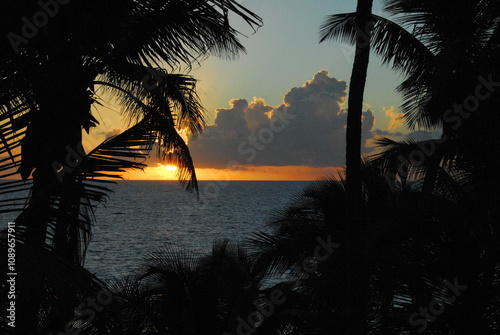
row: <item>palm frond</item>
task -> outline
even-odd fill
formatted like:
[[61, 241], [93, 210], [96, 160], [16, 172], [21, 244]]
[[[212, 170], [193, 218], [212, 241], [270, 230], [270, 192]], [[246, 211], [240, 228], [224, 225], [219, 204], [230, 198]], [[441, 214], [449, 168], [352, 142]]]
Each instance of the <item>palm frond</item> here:
[[262, 23], [262, 19], [233, 0], [221, 0], [176, 2], [161, 0], [150, 0], [143, 2], [134, 2], [134, 7], [127, 16], [122, 17], [121, 28], [116, 37], [113, 41], [113, 49], [110, 55], [113, 60], [126, 60], [136, 64], [148, 64], [152, 61], [156, 67], [160, 65], [160, 60], [167, 63], [172, 69], [183, 64], [190, 66], [193, 61], [199, 61], [200, 57], [205, 57], [210, 54], [231, 57], [245, 50], [237, 38], [238, 32], [228, 24], [228, 14], [231, 13], [240, 18], [253, 29], [257, 29]]
[[[127, 114], [129, 115], [129, 120], [141, 118], [148, 124], [149, 130], [155, 134], [158, 146], [158, 156], [162, 159], [173, 163], [178, 167], [177, 171], [180, 182], [188, 190], [198, 192], [196, 176], [193, 162], [188, 147], [178, 131], [186, 130], [190, 134], [197, 135], [202, 129], [204, 125], [203, 114], [204, 110], [200, 103], [195, 91], [195, 80], [191, 77], [182, 75], [170, 74], [158, 69], [152, 74], [159, 77], [154, 78], [156, 82], [152, 89], [144, 89], [144, 79], [152, 76], [151, 69], [129, 65], [130, 72], [108, 72], [108, 78], [111, 83], [100, 81], [96, 83], [102, 84], [119, 96]], [[152, 146], [147, 149], [151, 151]]]
[[[34, 109], [26, 99], [22, 92], [13, 91], [9, 88], [5, 88], [0, 84], [0, 160], [0, 178], [5, 178], [17, 174], [21, 163], [21, 154], [20, 149], [32, 112], [30, 112]], [[5, 159], [5, 155], [8, 155]]]
[[18, 213], [22, 211], [27, 205], [32, 184], [31, 180], [26, 182], [19, 180], [6, 180], [1, 182], [0, 183], [0, 196], [7, 196], [7, 198], [0, 200], [0, 214], [13, 212]]
[[395, 174], [405, 179], [409, 176], [413, 176], [414, 178], [418, 178], [424, 175], [430, 161], [422, 151], [422, 149], [418, 146], [418, 142], [410, 138], [407, 139], [402, 142], [397, 142], [388, 138], [381, 138], [376, 140], [376, 144], [384, 149], [382, 152], [375, 154], [371, 157], [374, 163], [378, 165], [384, 172]]
[[[43, 244], [46, 249], [69, 258], [76, 264], [83, 264], [86, 250], [91, 237], [91, 229], [94, 219], [93, 214], [97, 204], [104, 200], [105, 194], [102, 190], [89, 188], [83, 183], [72, 183], [63, 188], [59, 184], [35, 198], [27, 196], [22, 200], [29, 203], [22, 208], [22, 212], [15, 220], [17, 227], [17, 238], [24, 243], [32, 243], [29, 237], [28, 231], [38, 226], [45, 229], [45, 240]], [[51, 206], [45, 206], [47, 198]]]
[[126, 172], [126, 169], [143, 169], [147, 165], [137, 160], [144, 161], [148, 156], [155, 142], [156, 138], [155, 133], [149, 128], [145, 122], [140, 122], [120, 134], [110, 137], [88, 153], [88, 168], [82, 168], [81, 172], [88, 177], [92, 178], [96, 177], [100, 178], [104, 177], [114, 179], [121, 178], [120, 172]]
[[230, 243], [226, 240], [214, 242], [212, 251], [205, 254], [196, 253], [181, 247], [166, 246], [155, 249], [145, 260], [143, 266], [137, 274], [114, 282], [109, 285], [118, 304], [111, 314], [113, 321], [106, 320], [105, 327], [116, 327], [123, 332], [137, 333], [154, 330], [160, 333], [164, 330], [177, 330], [181, 333], [196, 332], [215, 333], [231, 332], [238, 327], [237, 318], [242, 315], [247, 315], [255, 309], [254, 302], [261, 298], [260, 293], [264, 272], [257, 268], [254, 259], [250, 257], [244, 248]]
[[[76, 265], [60, 255], [35, 245], [27, 244], [20, 240], [16, 240], [16, 256], [18, 260], [16, 268], [18, 274], [16, 284], [22, 290], [16, 297], [16, 304], [19, 308], [16, 314], [16, 330], [31, 334], [57, 332], [63, 330], [68, 322], [73, 318], [75, 309], [86, 302], [88, 298], [95, 298], [100, 291], [106, 288], [105, 284], [84, 268]], [[7, 234], [1, 233], [0, 238], [0, 248], [3, 254], [7, 254]], [[10, 321], [3, 315], [0, 319], [0, 328], [7, 334], [13, 328], [6, 325]], [[37, 311], [39, 317], [34, 323], [30, 323], [28, 312], [33, 309]], [[9, 272], [7, 268], [7, 263], [3, 263], [1, 279], [5, 281]], [[9, 287], [4, 285], [0, 290], [1, 294], [8, 294]], [[3, 302], [8, 303], [8, 299], [4, 299], [1, 304], [6, 308]], [[34, 306], [34, 301], [38, 301], [40, 305]]]
[[175, 130], [168, 132], [160, 132], [159, 145], [162, 151], [162, 158], [168, 162], [170, 162], [177, 167], [176, 173], [179, 180], [186, 190], [193, 191], [199, 196], [198, 185], [194, 164], [190, 154], [189, 149], [183, 138]]
[[[433, 56], [423, 44], [409, 32], [399, 25], [385, 18], [372, 14], [373, 22], [372, 37], [370, 43], [376, 53], [381, 56], [384, 64], [391, 64], [394, 69], [407, 73], [418, 73]], [[357, 13], [353, 13], [335, 14], [328, 17], [320, 28], [320, 43], [329, 40], [338, 40], [351, 44], [355, 44], [356, 28], [355, 19]]]
[[302, 268], [302, 261], [310, 256], [318, 244], [318, 238], [325, 238], [329, 235], [342, 239], [341, 231], [345, 228], [343, 215], [345, 203], [345, 191], [343, 183], [334, 179], [331, 176], [311, 184], [295, 197], [291, 203], [283, 209], [274, 212], [268, 224], [272, 230], [272, 233], [260, 232], [255, 233], [248, 239], [248, 243], [259, 258], [259, 262], [266, 264], [269, 269], [270, 273], [282, 275], [290, 271], [292, 276], [302, 276], [304, 271], [296, 270]]
[[196, 81], [192, 76], [170, 73], [160, 68], [154, 68], [125, 63], [119, 65], [106, 67], [102, 79], [93, 83], [103, 85], [104, 89], [108, 91], [118, 98], [120, 103], [124, 107], [123, 112], [129, 121], [138, 121], [145, 115], [161, 107], [165, 117], [172, 118], [174, 126], [178, 129], [187, 129], [194, 137], [201, 131], [204, 125], [204, 109], [196, 92]]
[[[101, 178], [121, 178], [120, 173], [129, 168], [142, 169], [145, 165], [134, 160], [140, 159], [144, 160], [154, 143], [156, 136], [152, 132], [144, 130], [144, 124], [140, 123], [123, 133], [107, 140], [83, 157], [79, 166], [73, 169], [59, 171], [60, 181], [56, 179], [51, 185], [47, 185], [46, 189], [35, 197], [31, 197], [27, 194], [22, 198], [17, 199], [18, 205], [29, 204], [25, 207], [9, 208], [9, 210], [16, 210], [25, 209], [17, 219], [20, 240], [26, 240], [27, 229], [35, 224], [40, 224], [40, 218], [45, 221], [47, 235], [45, 244], [48, 249], [59, 252], [77, 257], [76, 263], [83, 262], [85, 251], [90, 240], [94, 211], [98, 204], [106, 199], [110, 189], [105, 185], [111, 182]], [[13, 182], [5, 185], [5, 190], [10, 192], [23, 190], [27, 187], [21, 187], [21, 182]], [[50, 199], [48, 207], [43, 205], [46, 201]], [[65, 242], [58, 246], [57, 240]], [[75, 250], [64, 250], [64, 248], [75, 248]], [[70, 182], [76, 178], [77, 182]]]
[[462, 197], [472, 179], [471, 172], [466, 169], [467, 165], [462, 162], [462, 158], [457, 149], [457, 144], [455, 140], [442, 138], [437, 140], [432, 139], [419, 141], [409, 138], [401, 142], [397, 142], [387, 138], [377, 139], [377, 144], [383, 148], [381, 152], [370, 157], [370, 164], [380, 169], [386, 181], [397, 189], [412, 181], [421, 182], [424, 192], [431, 192], [444, 198], [457, 200]]

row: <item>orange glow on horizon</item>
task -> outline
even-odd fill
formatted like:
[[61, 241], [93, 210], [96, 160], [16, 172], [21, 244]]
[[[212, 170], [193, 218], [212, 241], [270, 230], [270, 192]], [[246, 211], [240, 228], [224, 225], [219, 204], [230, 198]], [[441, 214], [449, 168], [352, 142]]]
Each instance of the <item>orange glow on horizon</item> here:
[[[298, 166], [239, 166], [233, 169], [196, 168], [197, 180], [284, 180], [302, 180], [307, 181], [316, 180], [329, 175], [338, 176], [341, 169], [336, 167], [320, 167]], [[159, 164], [154, 167], [148, 167], [143, 171], [129, 171], [123, 175], [124, 179], [129, 180], [177, 180], [177, 166]]]
[[[238, 180], [245, 181], [312, 181], [320, 179], [327, 176], [332, 176], [337, 180], [343, 169], [339, 167], [320, 167], [298, 166], [238, 166], [231, 169], [197, 168], [196, 173], [198, 180], [217, 180], [236, 181]], [[157, 162], [157, 165], [146, 167], [144, 171], [138, 170], [129, 170], [121, 174], [124, 180], [167, 180], [178, 181], [178, 167], [174, 165], [164, 165]], [[5, 179], [20, 179], [17, 175]]]
[[166, 165], [165, 167], [167, 171], [173, 171], [177, 170], [177, 166], [171, 165]]
[[[335, 167], [320, 167], [298, 166], [239, 166], [233, 169], [196, 168], [197, 180], [218, 180], [235, 181], [239, 180], [258, 181], [311, 181], [320, 179], [327, 176], [333, 176], [336, 180], [343, 168]], [[129, 170], [122, 174], [123, 180], [167, 180], [178, 181], [178, 167], [173, 165], [165, 165], [157, 163], [157, 165], [146, 167], [144, 171], [138, 170]], [[19, 179], [19, 176], [13, 176], [5, 179]]]

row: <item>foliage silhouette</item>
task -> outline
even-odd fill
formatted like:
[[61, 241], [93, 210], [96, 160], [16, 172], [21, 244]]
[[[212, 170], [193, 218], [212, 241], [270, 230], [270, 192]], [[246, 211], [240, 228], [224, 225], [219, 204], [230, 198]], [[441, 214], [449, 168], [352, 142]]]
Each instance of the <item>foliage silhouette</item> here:
[[[105, 319], [99, 330], [99, 334], [108, 334], [109, 329], [114, 329], [109, 334], [137, 334], [146, 332], [150, 334], [211, 334], [236, 333], [239, 317], [246, 319], [249, 314], [256, 310], [262, 295], [261, 289], [266, 283], [266, 272], [244, 249], [225, 240], [214, 243], [211, 253], [201, 255], [182, 248], [168, 247], [160, 248], [151, 253], [138, 273], [108, 284], [113, 293], [115, 304], [108, 309], [109, 314], [98, 316]], [[83, 334], [91, 334], [99, 328], [88, 328]]]
[[[376, 165], [368, 163], [363, 168], [364, 205], [368, 214], [364, 219], [362, 229], [354, 233], [350, 230], [343, 210], [346, 197], [344, 178], [338, 181], [331, 177], [312, 185], [306, 189], [286, 208], [278, 212], [270, 223], [273, 233], [257, 233], [252, 240], [256, 257], [270, 269], [272, 274], [285, 276], [286, 280], [297, 283], [286, 295], [292, 297], [261, 326], [275, 331], [266, 334], [352, 334], [352, 324], [360, 317], [352, 314], [350, 282], [368, 269], [366, 317], [366, 334], [394, 334], [404, 331], [417, 334], [421, 325], [410, 322], [410, 318], [414, 313], [413, 322], [420, 319], [419, 308], [428, 308], [433, 299], [444, 304], [445, 310], [427, 325], [426, 332], [434, 334], [469, 334], [474, 331], [484, 334], [493, 334], [498, 331], [497, 319], [500, 314], [498, 236], [498, 230], [487, 231], [487, 226], [475, 223], [484, 217], [485, 213], [477, 213], [467, 205], [468, 195], [460, 180], [449, 180], [437, 185], [434, 195], [422, 192], [422, 181], [408, 181], [399, 184], [396, 190], [385, 181], [384, 171]], [[319, 246], [317, 237], [340, 244], [327, 258], [322, 250], [315, 259], [315, 249]], [[446, 302], [442, 295], [449, 298], [453, 296], [447, 282], [467, 287], [453, 302]], [[353, 255], [365, 249], [361, 263], [352, 263]]]
[[[190, 1], [72, 1], [57, 7], [44, 25], [33, 26], [36, 31], [30, 35], [22, 24], [46, 10], [37, 1], [22, 1], [8, 4], [0, 14], [0, 77], [0, 138], [1, 144], [0, 179], [18, 175], [27, 183], [16, 182], [2, 184], [2, 194], [9, 193], [13, 196], [3, 204], [7, 211], [21, 212], [15, 221], [18, 243], [28, 250], [46, 250], [40, 264], [49, 263], [53, 254], [55, 259], [65, 259], [66, 264], [83, 265], [85, 252], [91, 233], [94, 209], [109, 193], [109, 182], [102, 178], [120, 178], [120, 173], [129, 168], [144, 168], [143, 161], [155, 147], [163, 160], [173, 160], [178, 167], [180, 179], [189, 190], [197, 191], [196, 176], [188, 148], [178, 131], [185, 130], [194, 135], [200, 132], [204, 124], [202, 107], [195, 90], [195, 80], [190, 76], [174, 73], [189, 68], [209, 55], [233, 57], [245, 50], [237, 37], [241, 34], [229, 24], [228, 16], [231, 12], [256, 30], [261, 24], [261, 18], [232, 0]], [[42, 303], [47, 299], [34, 292], [49, 294], [51, 289], [44, 287], [45, 274], [27, 266], [30, 260], [18, 259], [22, 284], [32, 280], [31, 293], [19, 295], [18, 318], [28, 334], [44, 333], [64, 326], [66, 321], [49, 308], [45, 317], [40, 317]], [[110, 97], [115, 98], [123, 107], [123, 114], [130, 122], [130, 128], [86, 153], [82, 146], [82, 130], [88, 131], [99, 122], [92, 114], [92, 107]], [[31, 188], [28, 196], [19, 192], [27, 190], [26, 184]], [[21, 38], [12, 42], [12, 32]]]
[[[354, 37], [356, 49], [351, 76], [349, 84], [348, 110], [346, 130], [346, 191], [345, 208], [348, 221], [348, 229], [358, 232], [363, 210], [362, 199], [362, 178], [361, 145], [363, 98], [369, 61], [371, 33], [373, 24], [372, 13], [373, 0], [358, 0], [354, 22], [356, 32]], [[352, 304], [351, 311], [352, 315], [359, 318], [351, 323], [351, 333], [356, 334], [364, 333], [366, 316], [364, 315], [366, 308], [364, 301], [366, 299], [365, 284], [368, 279], [367, 273], [360, 273], [351, 279], [349, 292], [357, 297], [350, 300]], [[359, 247], [359, 253], [351, 256], [363, 255], [365, 246], [361, 243]], [[354, 263], [363, 262], [363, 259], [350, 258]]]
[[[406, 141], [399, 143], [386, 139], [381, 139], [378, 144], [386, 149], [380, 156], [381, 162], [388, 170], [388, 174], [404, 179], [410, 173], [426, 175], [426, 190], [432, 191], [440, 164], [473, 177], [479, 193], [495, 195], [498, 184], [495, 168], [499, 145], [497, 136], [493, 135], [500, 123], [497, 111], [500, 104], [498, 57], [500, 50], [500, 29], [498, 22], [500, 7], [497, 1], [471, 1], [460, 3], [445, 1], [438, 2], [417, 0], [404, 1], [396, 0], [385, 0], [385, 10], [393, 16], [393, 21], [372, 14], [374, 24], [371, 42], [373, 50], [382, 57], [383, 61], [402, 73], [406, 77], [398, 88], [405, 98], [402, 107], [406, 124], [412, 129], [442, 130], [442, 137], [437, 140], [424, 142]], [[331, 15], [322, 27], [321, 33], [322, 39], [338, 39], [353, 43], [356, 35], [355, 13]], [[473, 137], [477, 145], [470, 145]]]

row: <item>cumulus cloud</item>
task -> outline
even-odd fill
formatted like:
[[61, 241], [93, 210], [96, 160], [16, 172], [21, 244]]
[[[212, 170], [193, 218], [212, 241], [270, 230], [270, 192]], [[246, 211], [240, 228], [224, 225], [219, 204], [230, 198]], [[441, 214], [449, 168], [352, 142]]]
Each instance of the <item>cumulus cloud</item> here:
[[[326, 69], [315, 73], [312, 79], [297, 87], [292, 87], [283, 97], [283, 103], [277, 106], [270, 106], [264, 99], [255, 97], [250, 101], [241, 98], [230, 100], [228, 108], [217, 108], [214, 124], [208, 125], [196, 139], [189, 137], [189, 147], [196, 167], [202, 169], [218, 169], [230, 167], [241, 177], [245, 173], [263, 173], [263, 167], [270, 171], [275, 167], [301, 170], [300, 166], [316, 168], [340, 167], [345, 165], [345, 136], [347, 116], [346, 103], [346, 82], [331, 77]], [[395, 112], [395, 107], [383, 108], [385, 115], [383, 125], [388, 117], [389, 126], [383, 130], [375, 128], [376, 120], [370, 105], [366, 104], [366, 109], [363, 113], [362, 144], [361, 153], [370, 154], [377, 152], [374, 140], [381, 137], [388, 137], [397, 141], [410, 137], [416, 140], [420, 140], [440, 137], [440, 132], [417, 131], [407, 134], [395, 130], [402, 122], [401, 114]], [[166, 163], [156, 156], [156, 146], [145, 163], [153, 167]], [[98, 133], [106, 138], [122, 133], [122, 128]]]
[[[346, 97], [346, 83], [329, 76], [328, 71], [323, 70], [316, 73], [311, 80], [298, 87], [294, 87], [284, 96], [282, 105], [270, 107], [263, 99], [255, 98], [249, 102], [244, 99], [234, 99], [230, 101], [230, 107], [216, 110], [215, 124], [207, 126], [202, 134], [195, 140], [190, 140], [190, 149], [197, 167], [223, 168], [230, 165], [303, 166], [323, 167], [328, 166], [341, 166], [345, 164], [345, 130], [347, 114], [344, 104]], [[376, 120], [370, 109], [363, 112], [363, 144], [373, 137], [372, 129]], [[372, 150], [364, 145], [363, 152]]]
[[388, 129], [392, 130], [402, 125], [404, 120], [404, 114], [395, 112], [395, 106], [391, 106], [390, 108], [382, 107], [385, 113], [385, 115], [389, 117], [390, 119], [388, 127]]

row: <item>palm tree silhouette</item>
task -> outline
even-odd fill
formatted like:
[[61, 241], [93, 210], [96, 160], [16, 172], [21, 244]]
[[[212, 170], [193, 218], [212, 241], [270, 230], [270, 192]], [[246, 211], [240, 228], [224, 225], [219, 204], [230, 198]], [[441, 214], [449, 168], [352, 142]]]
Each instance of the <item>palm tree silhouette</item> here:
[[[406, 75], [406, 80], [399, 86], [405, 97], [403, 108], [409, 126], [427, 129], [443, 125], [443, 138], [439, 141], [407, 141], [400, 144], [385, 138], [379, 142], [389, 148], [364, 165], [363, 172], [363, 199], [367, 214], [360, 229], [354, 235], [342, 210], [347, 197], [344, 184], [330, 180], [307, 190], [271, 223], [275, 228], [272, 234], [260, 233], [254, 239], [262, 261], [299, 284], [293, 291], [297, 298], [268, 321], [274, 329], [292, 329], [291, 333], [326, 334], [335, 331], [342, 334], [363, 333], [401, 333], [466, 334], [476, 332], [492, 334], [498, 331], [497, 318], [500, 306], [497, 292], [498, 260], [498, 211], [494, 210], [498, 201], [498, 177], [493, 173], [498, 141], [493, 132], [485, 133], [499, 124], [495, 111], [499, 105], [498, 93], [493, 88], [499, 75], [498, 64], [491, 58], [498, 55], [500, 29], [498, 25], [498, 2], [474, 1], [466, 3], [386, 0], [386, 7], [403, 26], [373, 14], [372, 48], [389, 64]], [[357, 35], [356, 13], [332, 15], [324, 26], [322, 39], [339, 38], [354, 43]], [[473, 109], [476, 114], [463, 118], [458, 128], [448, 120], [447, 110], [455, 103], [470, 104], [474, 97], [481, 103]], [[317, 236], [330, 237], [341, 246], [325, 260], [310, 256], [318, 245]], [[424, 162], [401, 162], [401, 158], [410, 158], [417, 149], [430, 151]], [[359, 315], [353, 315], [353, 306], [365, 306], [363, 329], [351, 326], [360, 321]], [[360, 296], [351, 294], [351, 282], [366, 284], [358, 287], [365, 300], [356, 305], [351, 302]], [[479, 94], [491, 93], [486, 100], [476, 95], [478, 82], [483, 85]], [[368, 269], [368, 280], [363, 282], [355, 277], [365, 277], [364, 269]], [[360, 250], [364, 250], [363, 257], [352, 258]], [[388, 174], [400, 174], [388, 182]], [[470, 143], [477, 138], [479, 147]], [[414, 30], [403, 29], [406, 23]], [[462, 295], [457, 287], [468, 291]], [[430, 309], [434, 314], [423, 317]], [[354, 258], [364, 263], [351, 263]], [[436, 310], [437, 304], [445, 309]]]
[[[354, 21], [356, 33], [353, 37], [356, 45], [356, 49], [350, 82], [346, 136], [346, 195], [345, 208], [349, 221], [349, 226], [354, 231], [359, 231], [360, 222], [363, 218], [362, 184], [361, 141], [363, 97], [369, 61], [372, 23], [372, 0], [358, 0]], [[366, 293], [361, 289], [366, 287], [365, 282], [368, 278], [360, 273], [352, 283], [351, 293], [358, 296], [350, 301], [360, 308], [352, 313], [359, 316], [359, 320], [352, 323], [352, 334], [360, 334], [364, 332], [366, 318], [363, 314], [366, 309], [362, 301], [366, 297]], [[364, 246], [360, 245], [359, 253], [353, 254], [352, 262], [363, 263]], [[330, 22], [326, 22], [322, 28], [322, 32], [327, 32], [332, 29]], [[332, 37], [329, 33], [323, 33], [320, 42]]]
[[90, 325], [83, 334], [89, 334], [97, 330], [112, 334], [137, 334], [147, 332], [153, 334], [236, 334], [241, 320], [247, 321], [249, 315], [256, 310], [262, 295], [262, 289], [266, 279], [266, 269], [261, 267], [242, 247], [231, 243], [226, 239], [214, 243], [212, 251], [207, 254], [194, 253], [182, 248], [168, 247], [156, 249], [145, 261], [140, 271], [135, 275], [116, 280], [109, 285], [114, 297], [114, 305], [107, 310], [108, 314], [99, 315], [103, 323], [96, 319], [94, 326]]
[[[497, 23], [500, 13], [498, 3], [489, 1], [470, 1], [465, 3], [387, 0], [384, 8], [395, 17], [393, 21], [372, 14], [374, 24], [371, 44], [375, 52], [382, 56], [383, 61], [404, 74], [405, 79], [397, 90], [403, 93], [405, 101], [401, 108], [405, 114], [405, 121], [411, 129], [422, 128], [427, 130], [442, 129], [442, 137], [436, 140], [417, 141], [410, 139], [399, 143], [386, 138], [378, 140], [385, 150], [371, 158], [383, 173], [385, 179], [394, 189], [415, 179], [423, 179], [422, 191], [430, 197], [443, 196], [443, 184], [447, 187], [447, 194], [455, 193], [460, 205], [469, 207], [466, 213], [461, 208], [449, 204], [442, 207], [450, 216], [450, 220], [443, 230], [444, 234], [463, 241], [481, 231], [490, 231], [481, 243], [497, 245], [493, 240], [497, 233], [498, 212], [494, 210], [499, 199], [498, 190], [499, 183], [494, 159], [498, 154], [498, 140], [493, 131], [500, 123], [496, 111], [500, 105], [499, 92], [492, 86], [497, 85], [500, 71], [494, 58], [498, 58], [500, 29]], [[481, 271], [494, 272], [496, 260], [491, 263], [481, 258], [471, 263], [471, 256], [479, 251], [470, 249], [468, 253], [448, 257], [455, 268], [446, 276], [453, 277], [459, 273], [463, 283], [481, 292], [480, 286], [486, 284], [479, 279]], [[356, 35], [355, 13], [332, 15], [325, 25], [324, 38], [336, 38], [353, 42]], [[440, 322], [449, 322], [459, 333], [473, 330], [473, 324], [465, 321], [461, 315], [461, 311], [452, 319], [442, 318]], [[486, 334], [496, 328], [490, 324], [479, 311], [484, 311], [481, 306], [469, 319], [474, 319]], [[421, 298], [416, 294], [405, 299], [412, 302], [415, 309], [426, 301], [432, 301], [431, 297]], [[462, 302], [466, 306], [481, 305], [468, 295]], [[432, 246], [436, 248], [446, 246], [454, 250], [447, 241], [433, 241]], [[420, 285], [431, 287], [426, 278], [420, 278]], [[456, 217], [454, 212], [448, 212], [450, 206], [463, 217]], [[495, 247], [482, 251], [491, 255]], [[452, 233], [456, 227], [462, 227], [460, 233]], [[462, 269], [469, 267], [474, 275]], [[450, 264], [443, 264], [443, 268], [450, 269]], [[427, 266], [417, 270], [428, 271]], [[478, 264], [485, 267], [479, 271]]]
[[[372, 0], [358, 0], [356, 12], [353, 20], [355, 25], [355, 34], [353, 37], [356, 47], [356, 51], [351, 76], [348, 103], [348, 115], [346, 133], [346, 160], [347, 190], [348, 198], [347, 209], [348, 213], [354, 217], [359, 213], [359, 205], [361, 201], [362, 186], [361, 175], [361, 133], [363, 97], [369, 60], [372, 23]], [[336, 27], [328, 21], [321, 27], [321, 34], [320, 43], [328, 39], [332, 39], [334, 36], [330, 31]]]
[[[12, 181], [2, 185], [1, 193], [18, 194], [29, 186], [30, 195], [13, 196], [6, 204], [9, 211], [22, 211], [16, 220], [17, 236], [21, 248], [50, 251], [69, 264], [83, 265], [85, 250], [90, 237], [94, 208], [107, 194], [109, 181], [98, 180], [104, 178], [118, 178], [125, 168], [144, 168], [141, 162], [156, 145], [161, 158], [173, 160], [179, 167], [179, 178], [189, 190], [197, 190], [196, 177], [189, 151], [178, 130], [185, 129], [195, 135], [203, 128], [203, 109], [195, 91], [195, 81], [192, 77], [173, 73], [195, 63], [210, 55], [233, 57], [245, 49], [238, 40], [239, 33], [229, 25], [228, 16], [230, 12], [241, 18], [254, 29], [261, 24], [260, 18], [233, 0], [171, 2], [161, 1], [136, 2], [90, 1], [75, 1], [52, 9], [46, 24], [34, 26], [38, 33], [28, 35], [24, 26], [21, 18], [39, 17], [47, 9], [32, 1], [20, 1], [11, 4], [1, 13], [0, 94], [0, 136], [2, 157], [0, 164], [1, 178], [20, 174], [22, 181]], [[82, 128], [87, 131], [98, 122], [91, 112], [92, 105], [103, 99], [99, 94], [101, 89], [119, 101], [132, 126], [120, 135], [110, 138], [89, 152], [82, 149]], [[53, 329], [47, 318], [55, 315], [39, 318], [42, 301], [34, 299], [44, 290], [42, 278], [35, 272], [29, 275], [27, 268], [20, 272], [24, 279], [33, 279], [34, 285], [27, 285], [20, 298], [19, 317], [26, 333], [47, 332]], [[23, 42], [13, 42], [11, 33], [19, 33]], [[29, 263], [19, 260], [20, 265]]]
[[[498, 154], [498, 139], [493, 135], [493, 128], [499, 124], [498, 113], [494, 112], [499, 106], [499, 93], [496, 87], [500, 72], [496, 60], [500, 51], [499, 47], [500, 29], [497, 23], [500, 16], [500, 7], [496, 1], [470, 1], [458, 4], [450, 1], [436, 2], [387, 0], [384, 8], [394, 17], [393, 21], [372, 14], [374, 26], [371, 42], [374, 51], [380, 55], [385, 63], [404, 74], [405, 78], [398, 88], [405, 98], [401, 108], [404, 113], [406, 124], [412, 129], [418, 128], [428, 130], [442, 129], [442, 137], [434, 141], [418, 142], [410, 139], [401, 143], [397, 143], [388, 139], [381, 139], [378, 143], [387, 149], [381, 157], [384, 165], [389, 168], [388, 173], [406, 179], [405, 173], [409, 170], [426, 176], [426, 190], [432, 191], [439, 165], [444, 164], [450, 168], [459, 168], [464, 171], [473, 174], [478, 183], [483, 185], [482, 193], [495, 194], [491, 180], [497, 180], [492, 158]], [[356, 34], [355, 13], [331, 15], [323, 28], [324, 38], [336, 38], [352, 42]], [[470, 138], [475, 138], [481, 145], [470, 146]]]
[[[285, 276], [285, 280], [296, 284], [284, 293], [291, 298], [260, 326], [268, 331], [263, 334], [352, 334], [352, 323], [359, 322], [359, 315], [353, 315], [350, 286], [357, 276], [368, 274], [365, 288], [357, 287], [366, 294], [364, 318], [366, 326], [362, 333], [381, 334], [418, 333], [424, 323], [419, 311], [432, 305], [435, 312], [436, 303], [444, 306], [444, 311], [431, 315], [434, 319], [426, 324], [426, 331], [435, 334], [467, 334], [478, 328], [485, 334], [492, 334], [499, 330], [495, 319], [500, 313], [497, 276], [500, 259], [498, 255], [498, 232], [484, 234], [484, 227], [470, 224], [472, 218], [481, 218], [485, 214], [472, 212], [467, 206], [467, 185], [458, 175], [449, 180], [440, 179], [435, 194], [424, 193], [422, 181], [398, 182], [396, 190], [385, 181], [385, 171], [377, 165], [368, 162], [363, 165], [364, 204], [368, 213], [361, 231], [354, 234], [348, 227], [348, 221], [343, 210], [346, 199], [345, 177], [338, 181], [332, 178], [317, 182], [306, 189], [289, 205], [277, 213], [271, 221], [272, 233], [257, 233], [251, 240], [260, 262], [267, 264], [272, 274]], [[352, 249], [357, 250], [362, 245], [366, 246], [365, 263], [352, 263]], [[332, 253], [316, 249], [322, 245], [317, 238], [337, 244]], [[462, 289], [453, 293], [450, 286]], [[286, 328], [289, 332], [278, 332]]]

